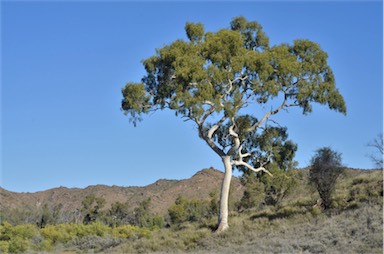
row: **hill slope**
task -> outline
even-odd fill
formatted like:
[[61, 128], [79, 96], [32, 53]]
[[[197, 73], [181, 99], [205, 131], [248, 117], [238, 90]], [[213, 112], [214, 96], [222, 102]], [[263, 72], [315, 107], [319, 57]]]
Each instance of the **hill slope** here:
[[[188, 198], [208, 199], [211, 192], [219, 193], [223, 176], [222, 172], [212, 168], [208, 168], [198, 172], [189, 179], [179, 180], [159, 180], [152, 184], [142, 187], [125, 187], [98, 185], [88, 187], [83, 189], [77, 188], [68, 188], [62, 187], [34, 193], [16, 193], [0, 188], [0, 211], [27, 210], [34, 213], [42, 209], [43, 205], [46, 204], [51, 208], [59, 204], [63, 204], [62, 212], [67, 213], [74, 213], [81, 208], [81, 203], [87, 195], [93, 195], [104, 198], [106, 202], [105, 208], [109, 208], [115, 202], [128, 203], [132, 209], [147, 198], [151, 198], [151, 211], [160, 215], [165, 215], [168, 209], [175, 201], [180, 196]], [[233, 177], [232, 182], [232, 198], [236, 200], [240, 199], [243, 193], [244, 189], [238, 178]]]

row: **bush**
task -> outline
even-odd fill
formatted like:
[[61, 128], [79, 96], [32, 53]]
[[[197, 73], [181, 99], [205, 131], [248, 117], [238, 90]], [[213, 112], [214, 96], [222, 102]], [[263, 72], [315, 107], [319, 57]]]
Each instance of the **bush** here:
[[115, 237], [125, 239], [132, 239], [144, 237], [148, 237], [150, 235], [150, 231], [148, 229], [140, 228], [135, 226], [129, 225], [126, 225], [115, 228], [113, 228], [111, 234]]
[[9, 242], [7, 241], [0, 241], [0, 253], [7, 254], [9, 253]]
[[105, 237], [101, 237], [96, 235], [88, 235], [90, 236], [83, 237], [81, 238], [77, 237], [72, 240], [68, 244], [68, 246], [74, 246], [82, 250], [90, 251], [91, 250], [96, 250], [97, 252], [105, 250], [114, 247], [118, 245], [122, 242], [122, 240], [118, 238]]
[[331, 196], [336, 184], [337, 179], [343, 171], [341, 159], [341, 154], [332, 150], [330, 147], [325, 147], [317, 150], [315, 155], [311, 160], [311, 167], [309, 173], [309, 181], [314, 185], [315, 185], [321, 199], [321, 207], [324, 209], [329, 209], [331, 206]]
[[9, 246], [8, 249], [9, 253], [22, 253], [29, 249], [29, 243], [27, 239], [24, 239], [18, 236], [14, 236], [9, 242]]
[[169, 215], [172, 223], [177, 224], [185, 222], [196, 222], [204, 220], [202, 219], [207, 219], [211, 217], [211, 216], [217, 212], [210, 209], [215, 209], [216, 211], [216, 206], [211, 202], [204, 200], [200, 200], [196, 199], [188, 200], [182, 197], [178, 197], [174, 204], [168, 210]]
[[101, 210], [104, 206], [106, 202], [105, 198], [100, 197], [96, 197], [94, 194], [86, 196], [82, 202], [82, 208], [81, 210], [84, 215], [83, 222], [85, 224], [90, 224], [98, 220], [102, 217], [102, 213]]
[[245, 209], [256, 208], [260, 209], [265, 205], [279, 206], [284, 198], [290, 193], [297, 184], [297, 172], [293, 170], [287, 170], [287, 171], [279, 169], [277, 164], [271, 164], [269, 170], [273, 175], [273, 177], [263, 174], [256, 174], [252, 172], [243, 175], [242, 182], [245, 185], [246, 189], [244, 192], [243, 196], [238, 205], [238, 210]]

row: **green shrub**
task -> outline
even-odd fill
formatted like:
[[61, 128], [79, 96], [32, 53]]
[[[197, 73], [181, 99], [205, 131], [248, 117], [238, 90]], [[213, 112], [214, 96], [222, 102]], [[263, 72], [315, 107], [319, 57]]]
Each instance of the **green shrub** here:
[[9, 253], [22, 253], [28, 250], [30, 245], [28, 240], [18, 236], [14, 236], [9, 242], [9, 246], [8, 249]]
[[88, 227], [90, 231], [89, 230], [89, 235], [95, 235], [101, 237], [102, 237], [111, 229], [108, 226], [103, 224], [99, 222], [97, 222], [90, 224]]
[[82, 208], [81, 210], [84, 216], [83, 221], [84, 224], [90, 224], [102, 218], [103, 214], [101, 210], [104, 206], [106, 202], [105, 198], [100, 197], [96, 197], [94, 194], [86, 196], [82, 202]]
[[149, 209], [151, 201], [150, 197], [139, 204], [139, 206], [134, 209], [134, 216], [133, 225], [141, 227], [152, 228], [156, 227], [159, 228], [163, 227], [165, 223], [163, 218], [157, 215], [152, 214]]
[[7, 254], [9, 253], [9, 242], [7, 241], [0, 241], [0, 253]]
[[29, 224], [25, 224], [23, 225], [17, 225], [12, 228], [12, 234], [13, 236], [17, 236], [23, 239], [31, 239], [38, 234], [39, 234], [38, 228], [34, 225]]
[[287, 170], [287, 171], [279, 169], [277, 164], [271, 164], [269, 170], [273, 175], [273, 177], [263, 174], [256, 174], [252, 172], [243, 175], [242, 182], [246, 189], [244, 192], [243, 196], [238, 205], [238, 210], [254, 208], [259, 209], [266, 205], [279, 206], [284, 198], [294, 189], [298, 182], [298, 176], [299, 172], [292, 170]]
[[188, 200], [183, 197], [179, 197], [175, 202], [175, 204], [171, 206], [168, 210], [169, 215], [172, 223], [177, 224], [185, 222], [196, 222], [201, 221], [205, 219], [209, 218], [216, 212], [211, 210], [212, 208], [216, 209], [216, 207], [212, 206], [211, 202], [204, 200], [200, 200], [196, 199]]
[[129, 225], [126, 225], [118, 227], [112, 229], [111, 233], [112, 235], [113, 236], [117, 238], [128, 239], [136, 238], [147, 237], [150, 235], [150, 231], [148, 229], [136, 227], [136, 226]]
[[59, 243], [66, 243], [71, 240], [73, 236], [66, 230], [64, 230], [64, 227], [66, 226], [58, 225], [48, 225], [40, 231], [42, 236], [46, 239], [50, 241], [54, 244]]

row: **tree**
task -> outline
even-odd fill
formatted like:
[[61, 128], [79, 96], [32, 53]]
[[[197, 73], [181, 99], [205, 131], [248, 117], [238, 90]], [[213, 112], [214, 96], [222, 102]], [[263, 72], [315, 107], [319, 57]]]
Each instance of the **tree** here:
[[150, 210], [151, 198], [149, 198], [139, 203], [139, 206], [134, 209], [134, 213], [133, 215], [134, 219], [133, 223], [135, 226], [144, 227], [155, 227], [162, 228], [164, 225], [164, 219], [160, 216], [151, 213]]
[[59, 221], [60, 217], [61, 210], [63, 206], [60, 202], [59, 204], [54, 206], [50, 209], [49, 208], [47, 203], [43, 204], [42, 213], [37, 223], [37, 226], [41, 228], [43, 228], [47, 225], [51, 224], [55, 224]]
[[116, 202], [111, 205], [111, 207], [108, 212], [108, 216], [105, 217], [106, 223], [110, 226], [115, 227], [120, 226], [124, 224], [127, 224], [133, 221], [133, 220], [130, 215], [128, 203], [127, 203]]
[[379, 168], [383, 168], [383, 160], [384, 152], [383, 135], [382, 133], [378, 135], [373, 141], [369, 142], [367, 146], [374, 148], [376, 152], [369, 155], [369, 157], [375, 165], [375, 166]]
[[[186, 23], [185, 30], [189, 41], [178, 40], [157, 50], [155, 55], [143, 61], [146, 72], [141, 83], [128, 83], [122, 90], [122, 109], [134, 125], [141, 121], [143, 114], [164, 109], [172, 110], [179, 116], [196, 124], [199, 136], [221, 158], [225, 168], [225, 172], [220, 195], [220, 210], [218, 232], [228, 228], [228, 200], [233, 167], [244, 167], [248, 170], [270, 174], [265, 167], [274, 157], [273, 147], [265, 146], [272, 150], [262, 151], [259, 146], [247, 146], [247, 140], [274, 127], [280, 127], [273, 116], [291, 107], [300, 107], [304, 114], [312, 112], [312, 102], [328, 105], [332, 109], [345, 114], [346, 108], [343, 98], [335, 86], [335, 80], [331, 69], [327, 63], [327, 54], [315, 43], [308, 40], [295, 40], [292, 45], [286, 43], [270, 47], [268, 37], [257, 22], [249, 22], [243, 17], [237, 17], [232, 20], [228, 29], [222, 29], [217, 32], [205, 32], [202, 23]], [[256, 118], [256, 113], [261, 118]]]
[[94, 194], [86, 196], [82, 202], [82, 211], [84, 215], [83, 222], [86, 225], [96, 221], [97, 219], [101, 217], [101, 210], [104, 206], [106, 202], [104, 198], [100, 197], [97, 197]]
[[333, 191], [336, 184], [337, 179], [343, 170], [341, 156], [341, 154], [335, 151], [328, 147], [324, 147], [317, 150], [315, 154], [311, 160], [311, 167], [309, 173], [309, 181], [315, 185], [321, 199], [321, 205], [324, 210], [329, 209], [331, 205], [331, 196]]

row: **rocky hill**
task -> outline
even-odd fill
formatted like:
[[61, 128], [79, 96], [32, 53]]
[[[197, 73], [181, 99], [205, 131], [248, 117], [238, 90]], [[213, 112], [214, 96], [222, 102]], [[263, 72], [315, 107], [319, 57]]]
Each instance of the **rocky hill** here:
[[[109, 208], [115, 202], [128, 203], [132, 209], [147, 198], [151, 198], [151, 211], [160, 215], [165, 215], [168, 209], [175, 201], [180, 196], [188, 198], [209, 199], [212, 192], [219, 193], [223, 176], [222, 172], [212, 168], [208, 168], [198, 172], [189, 179], [179, 180], [159, 180], [152, 184], [142, 187], [125, 187], [98, 185], [88, 187], [83, 189], [79, 188], [69, 188], [61, 187], [33, 193], [16, 193], [0, 188], [0, 211], [6, 212], [15, 211], [29, 211], [33, 213], [40, 211], [45, 203], [50, 208], [62, 203], [62, 212], [67, 213], [76, 213], [81, 207], [81, 203], [87, 195], [93, 195], [104, 198], [106, 202], [105, 208]], [[231, 188], [232, 200], [239, 200], [243, 194], [244, 188], [237, 177], [233, 177]]]

